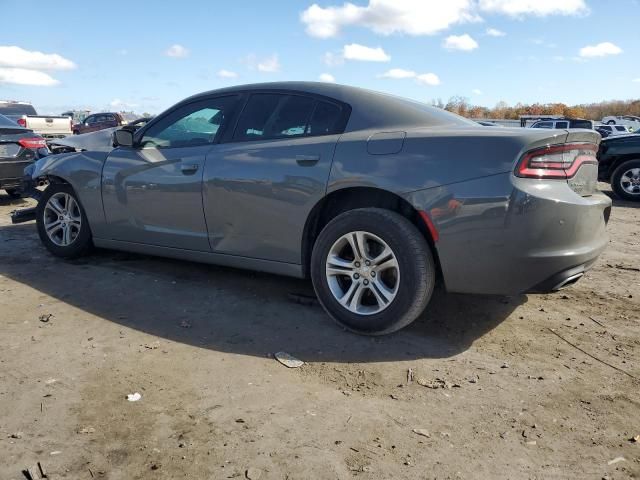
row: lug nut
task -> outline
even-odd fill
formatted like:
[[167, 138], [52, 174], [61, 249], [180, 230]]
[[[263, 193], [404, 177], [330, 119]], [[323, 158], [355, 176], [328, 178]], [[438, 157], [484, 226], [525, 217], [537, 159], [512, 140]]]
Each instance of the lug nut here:
[[371, 264], [371, 262], [367, 260], [366, 262], [365, 260], [365, 265], [368, 266], [372, 265]]
[[365, 279], [363, 283], [365, 284], [363, 285], [368, 285], [369, 283], [369, 281]]
[[356, 272], [353, 276], [353, 278], [357, 280], [358, 279], [360, 278], [360, 275], [357, 273]]
[[361, 265], [360, 262], [355, 262], [355, 265], [358, 269]]
[[374, 271], [373, 271], [370, 273], [371, 277], [375, 277], [376, 276], [376, 272]]

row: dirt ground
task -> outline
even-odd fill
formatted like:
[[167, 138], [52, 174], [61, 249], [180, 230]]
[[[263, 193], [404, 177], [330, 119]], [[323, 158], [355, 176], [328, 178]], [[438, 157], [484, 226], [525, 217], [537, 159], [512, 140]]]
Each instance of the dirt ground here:
[[[83, 479], [341, 479], [355, 477], [364, 479], [535, 478], [616, 479], [640, 477], [640, 419], [640, 380], [640, 347], [640, 205], [615, 201], [609, 228], [612, 242], [597, 264], [577, 285], [554, 295], [532, 295], [504, 298], [437, 294], [422, 318], [399, 334], [370, 339], [342, 331], [317, 305], [296, 303], [289, 294], [312, 294], [309, 282], [269, 275], [101, 250], [77, 262], [55, 260], [40, 244], [33, 223], [11, 226], [7, 213], [30, 202], [0, 199], [0, 480], [23, 479], [22, 470], [40, 462], [52, 478]], [[300, 369], [288, 369], [272, 358], [277, 351], [285, 351], [306, 362]], [[127, 394], [141, 393], [139, 402], [127, 401]]]

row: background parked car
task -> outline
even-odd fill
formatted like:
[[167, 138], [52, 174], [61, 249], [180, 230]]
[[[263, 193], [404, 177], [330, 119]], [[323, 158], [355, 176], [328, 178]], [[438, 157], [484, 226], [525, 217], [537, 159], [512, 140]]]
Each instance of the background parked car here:
[[30, 103], [13, 101], [0, 101], [0, 113], [24, 128], [31, 130], [46, 139], [61, 138], [71, 134], [72, 132], [72, 123], [68, 116], [42, 115], [38, 115], [35, 109]]
[[608, 137], [601, 142], [598, 153], [598, 176], [601, 181], [609, 182], [615, 194], [622, 199], [640, 201], [640, 135], [629, 134], [625, 135]]
[[72, 126], [83, 122], [87, 118], [90, 113], [90, 110], [70, 110], [62, 113], [59, 115], [70, 117], [72, 121]]
[[48, 154], [45, 140], [30, 129], [23, 128], [7, 117], [0, 114], [0, 188], [4, 189], [11, 197], [17, 198], [21, 195], [20, 188], [24, 174], [24, 169], [36, 160]]
[[[605, 138], [609, 136], [621, 135], [628, 134], [629, 130], [623, 125], [596, 125], [594, 128]], [[603, 131], [608, 133], [607, 135], [603, 135]]]
[[594, 122], [590, 120], [580, 119], [543, 119], [532, 124], [530, 128], [559, 129], [566, 129], [570, 128], [573, 129], [577, 128], [586, 129], [594, 129]]
[[640, 117], [634, 116], [607, 116], [602, 119], [602, 124], [613, 125], [622, 125], [626, 127], [631, 131], [635, 130], [640, 128]]
[[138, 117], [132, 114], [128, 114], [115, 112], [106, 112], [104, 113], [98, 113], [90, 115], [81, 123], [73, 126], [73, 134], [80, 134], [126, 125]]

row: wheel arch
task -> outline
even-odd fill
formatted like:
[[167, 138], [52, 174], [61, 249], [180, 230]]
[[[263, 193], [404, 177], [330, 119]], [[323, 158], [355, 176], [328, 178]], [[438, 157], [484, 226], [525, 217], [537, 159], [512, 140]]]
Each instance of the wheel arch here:
[[333, 218], [347, 211], [360, 208], [384, 208], [400, 214], [406, 218], [417, 227], [431, 248], [437, 270], [437, 275], [441, 276], [441, 272], [437, 249], [432, 235], [417, 209], [406, 200], [397, 194], [383, 189], [372, 187], [348, 187], [331, 192], [324, 197], [312, 208], [305, 224], [302, 239], [301, 257], [303, 277], [309, 278], [311, 257], [315, 241], [322, 230]]

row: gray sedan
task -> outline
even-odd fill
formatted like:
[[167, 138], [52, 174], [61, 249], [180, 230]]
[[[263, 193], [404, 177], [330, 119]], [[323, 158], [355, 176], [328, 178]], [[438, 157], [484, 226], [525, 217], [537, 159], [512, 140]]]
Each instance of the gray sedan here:
[[114, 148], [53, 155], [37, 162], [27, 173], [34, 182], [49, 181], [35, 213], [40, 239], [54, 255], [69, 258], [84, 254], [92, 246], [130, 251], [311, 278], [320, 303], [331, 317], [352, 331], [370, 334], [392, 333], [415, 320], [428, 304], [437, 280], [450, 292], [501, 294], [555, 291], [578, 280], [597, 258], [607, 243], [606, 225], [612, 202], [596, 189], [598, 135], [595, 131], [489, 128], [417, 102], [357, 88], [321, 83], [286, 82], [233, 87], [199, 94], [178, 103], [134, 133], [124, 128], [114, 133]]

